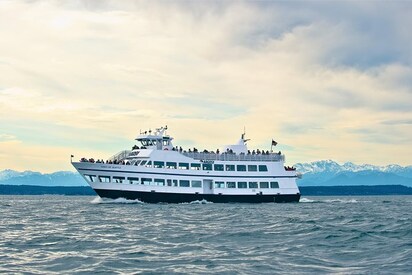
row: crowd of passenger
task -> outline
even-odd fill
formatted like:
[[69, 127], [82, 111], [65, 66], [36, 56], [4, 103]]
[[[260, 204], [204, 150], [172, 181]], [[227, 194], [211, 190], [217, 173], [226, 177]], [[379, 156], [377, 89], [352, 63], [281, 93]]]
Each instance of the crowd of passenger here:
[[284, 167], [286, 171], [294, 171], [297, 169], [295, 167], [285, 166]]
[[122, 161], [115, 160], [113, 162], [112, 160], [108, 160], [104, 161], [103, 159], [94, 160], [94, 158], [86, 159], [88, 158], [82, 158], [81, 157], [80, 162], [100, 163], [105, 164], [110, 164], [125, 165], [129, 165], [131, 164], [127, 161], [120, 160]]
[[[99, 163], [111, 164], [130, 165], [130, 163], [126, 161], [125, 163], [125, 161], [109, 160], [103, 161], [105, 160], [101, 159], [94, 160], [94, 158], [90, 158], [88, 159], [84, 157], [80, 159], [80, 162], [84, 162]], [[251, 150], [253, 151], [248, 150], [247, 154], [243, 153], [240, 153], [240, 155], [269, 155], [274, 154], [281, 155], [281, 150], [277, 153], [269, 152], [269, 150], [262, 150], [256, 149], [258, 150]], [[181, 147], [176, 146], [172, 148], [172, 151], [176, 151], [182, 153], [198, 153], [199, 151], [198, 149], [194, 147], [193, 149], [188, 148], [188, 152]], [[232, 149], [228, 149], [224, 152], [222, 154], [218, 148], [216, 151], [210, 150], [212, 151], [206, 150], [206, 149], [202, 151], [202, 153], [213, 154], [218, 154], [216, 155], [223, 154], [235, 154]], [[145, 149], [147, 148], [143, 146], [142, 145], [139, 149], [139, 146], [135, 145], [132, 148], [132, 150]], [[285, 167], [286, 170], [295, 170], [295, 168], [291, 167]]]
[[[256, 149], [258, 150], [248, 150], [247, 154], [243, 153], [240, 153], [240, 155], [265, 155], [276, 154], [281, 155], [281, 150], [277, 153], [269, 152], [269, 150], [262, 150]], [[172, 148], [172, 151], [176, 151], [182, 153], [198, 153], [199, 151], [195, 146], [192, 150], [190, 147], [187, 151], [185, 150], [180, 146], [181, 147], [177, 146]], [[205, 149], [206, 150], [201, 151], [202, 153], [217, 154], [235, 154], [232, 149], [227, 148], [226, 152], [221, 153], [219, 149], [215, 151], [211, 150], [210, 151]], [[135, 145], [132, 148], [132, 150], [145, 149], [147, 148], [143, 146], [142, 145], [139, 149], [139, 146]]]

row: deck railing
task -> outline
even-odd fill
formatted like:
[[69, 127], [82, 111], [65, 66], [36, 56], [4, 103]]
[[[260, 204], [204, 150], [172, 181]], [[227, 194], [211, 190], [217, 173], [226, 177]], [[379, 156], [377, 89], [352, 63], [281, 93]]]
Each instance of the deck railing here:
[[130, 155], [132, 151], [130, 150], [123, 150], [125, 151], [121, 151], [118, 153], [109, 158], [108, 161], [113, 161], [111, 162], [118, 161], [122, 160]]
[[[280, 161], [285, 161], [285, 156], [281, 154], [276, 153], [272, 153], [268, 155], [258, 154], [235, 154], [225, 153], [221, 154], [198, 152], [180, 152], [185, 156], [198, 160], [219, 161], [271, 161], [275, 162]], [[124, 150], [114, 155], [107, 160], [110, 161], [120, 161], [124, 159], [132, 154], [132, 150]]]
[[225, 153], [221, 154], [208, 153], [196, 152], [182, 152], [182, 154], [188, 157], [198, 160], [202, 160], [225, 161], [275, 161], [273, 162], [280, 161], [284, 161], [285, 159], [284, 155], [278, 154], [277, 153], [273, 154], [273, 153], [268, 155], [256, 154], [255, 155], [251, 154], [229, 154]]

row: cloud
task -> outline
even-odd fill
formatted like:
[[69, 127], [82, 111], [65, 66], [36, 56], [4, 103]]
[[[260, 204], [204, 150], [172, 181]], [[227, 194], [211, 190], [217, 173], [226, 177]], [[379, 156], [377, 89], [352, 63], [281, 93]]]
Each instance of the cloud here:
[[13, 135], [7, 134], [0, 134], [0, 142], [4, 142], [15, 141], [16, 139], [17, 138]]
[[[272, 136], [294, 149], [288, 159], [297, 162], [335, 156], [338, 161], [386, 161], [410, 164], [412, 132], [406, 127], [412, 118], [412, 49], [409, 29], [411, 5], [403, 2], [392, 3], [346, 2], [257, 2], [103, 1], [62, 2], [58, 1], [1, 1], [0, 6], [0, 34], [3, 38], [0, 47], [0, 122], [4, 132], [18, 137], [24, 145], [41, 148], [46, 146], [82, 151], [88, 147], [103, 155], [131, 145], [138, 130], [168, 124], [177, 142], [185, 146], [216, 148], [236, 140], [245, 125], [252, 140], [249, 145], [263, 149]], [[383, 142], [389, 140], [383, 152], [403, 152], [384, 160], [380, 156]], [[371, 129], [369, 137], [362, 129]], [[10, 157], [13, 152], [3, 149]]]

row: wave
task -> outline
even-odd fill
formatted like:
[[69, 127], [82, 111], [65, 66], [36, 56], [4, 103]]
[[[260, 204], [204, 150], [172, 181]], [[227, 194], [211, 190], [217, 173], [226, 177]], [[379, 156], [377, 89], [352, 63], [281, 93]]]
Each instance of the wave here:
[[306, 198], [302, 198], [298, 201], [301, 203], [311, 203], [318, 202], [320, 201], [313, 200]]
[[208, 201], [204, 199], [200, 200], [201, 201], [197, 200], [190, 202], [190, 204], [212, 204], [213, 202]]
[[92, 200], [91, 203], [94, 204], [141, 204], [145, 203], [137, 199], [135, 200], [129, 200], [125, 198], [109, 199], [106, 198], [104, 199], [98, 196]]
[[208, 201], [204, 199], [200, 200], [197, 200], [189, 202], [181, 203], [179, 204], [213, 204], [213, 202]]
[[323, 202], [332, 203], [358, 203], [359, 201], [355, 199], [328, 199]]
[[320, 200], [316, 200], [305, 198], [301, 198], [299, 202], [302, 203], [359, 203], [359, 201], [355, 199], [330, 199]]

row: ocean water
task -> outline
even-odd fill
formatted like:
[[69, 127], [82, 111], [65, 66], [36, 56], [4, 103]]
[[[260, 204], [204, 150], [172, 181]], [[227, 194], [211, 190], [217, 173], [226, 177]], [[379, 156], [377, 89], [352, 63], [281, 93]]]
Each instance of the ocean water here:
[[412, 274], [412, 196], [340, 197], [312, 197], [302, 198], [302, 203], [288, 204], [218, 204], [199, 202], [188, 204], [146, 204], [136, 201], [118, 200], [104, 201], [97, 197], [41, 196], [0, 196], [0, 273], [53, 274], [72, 273], [167, 274], [175, 273], [264, 274], [334, 273], [351, 274]]

